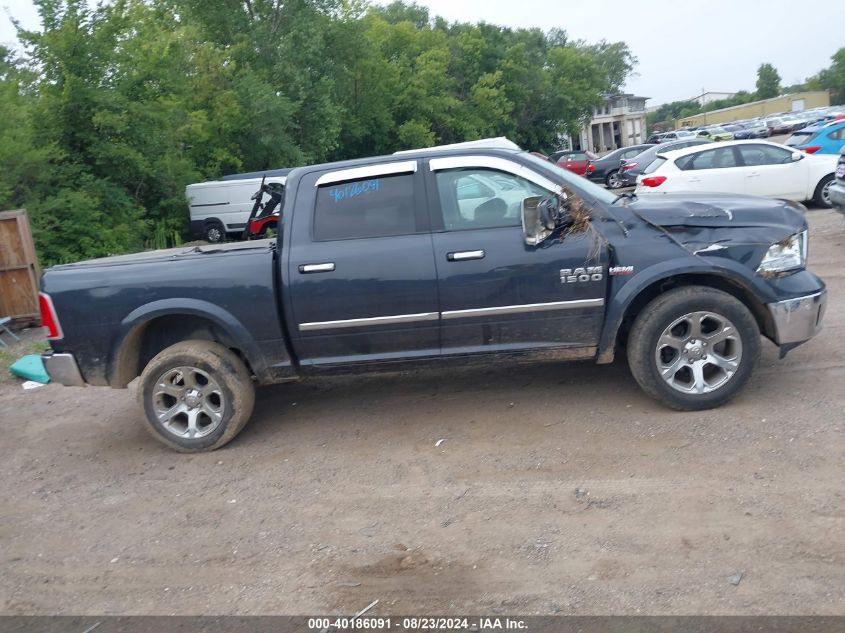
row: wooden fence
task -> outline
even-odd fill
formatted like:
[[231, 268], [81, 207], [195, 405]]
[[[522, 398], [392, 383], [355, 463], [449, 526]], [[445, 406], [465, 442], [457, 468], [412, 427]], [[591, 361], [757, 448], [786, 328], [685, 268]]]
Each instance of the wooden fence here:
[[37, 258], [26, 211], [20, 208], [19, 210], [0, 212], [0, 317], [11, 316], [16, 326], [35, 325], [40, 324], [38, 293], [41, 273]]

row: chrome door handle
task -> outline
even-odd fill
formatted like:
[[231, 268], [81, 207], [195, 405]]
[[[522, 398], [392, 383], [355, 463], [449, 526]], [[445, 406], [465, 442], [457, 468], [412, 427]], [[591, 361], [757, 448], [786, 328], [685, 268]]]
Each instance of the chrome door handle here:
[[447, 261], [460, 261], [482, 259], [485, 257], [485, 250], [473, 250], [471, 251], [460, 251], [447, 253]]
[[335, 263], [331, 262], [326, 263], [312, 264], [305, 264], [299, 266], [299, 272], [304, 274], [311, 273], [326, 272], [330, 272], [335, 270]]

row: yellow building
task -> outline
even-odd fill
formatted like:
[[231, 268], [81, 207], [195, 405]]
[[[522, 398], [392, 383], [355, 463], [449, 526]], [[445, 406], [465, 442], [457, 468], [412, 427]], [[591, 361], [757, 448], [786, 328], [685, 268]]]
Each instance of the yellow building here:
[[749, 119], [775, 114], [806, 110], [818, 107], [825, 107], [831, 105], [828, 91], [815, 91], [790, 94], [698, 114], [679, 121], [678, 127], [696, 127], [706, 125], [722, 124], [729, 123], [733, 121]]

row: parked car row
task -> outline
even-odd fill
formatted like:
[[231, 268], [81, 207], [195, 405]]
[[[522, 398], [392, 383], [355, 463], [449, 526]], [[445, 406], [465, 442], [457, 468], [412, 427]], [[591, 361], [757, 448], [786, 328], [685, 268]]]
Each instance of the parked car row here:
[[811, 126], [824, 124], [845, 119], [845, 106], [834, 106], [795, 112], [774, 114], [754, 119], [733, 121], [729, 123], [702, 126], [652, 134], [646, 142], [659, 144], [688, 137], [702, 137], [717, 141], [753, 139], [767, 138], [776, 135], [789, 134]]
[[[756, 139], [749, 139], [717, 142], [707, 138], [695, 137], [658, 144], [646, 144], [617, 149], [600, 158], [587, 160], [584, 175], [587, 179], [604, 184], [610, 189], [636, 185], [635, 193], [716, 192], [755, 195], [803, 202], [810, 200], [820, 206], [831, 208], [840, 198], [845, 204], [845, 185], [835, 183], [835, 177], [845, 181], [845, 156], [836, 164], [839, 154], [819, 153], [817, 147], [806, 143], [835, 143], [840, 136], [845, 137], [845, 121], [836, 121], [813, 127], [815, 131], [805, 135], [795, 135], [795, 145], [789, 146]], [[558, 154], [558, 166], [566, 169], [569, 152]]]

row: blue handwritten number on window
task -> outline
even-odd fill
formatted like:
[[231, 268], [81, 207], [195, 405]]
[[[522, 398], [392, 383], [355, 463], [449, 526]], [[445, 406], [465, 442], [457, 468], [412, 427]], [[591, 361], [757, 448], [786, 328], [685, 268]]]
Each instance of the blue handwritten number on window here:
[[345, 200], [349, 199], [371, 192], [376, 192], [379, 190], [380, 182], [377, 178], [372, 180], [360, 181], [351, 183], [331, 189], [328, 193], [336, 203]]

